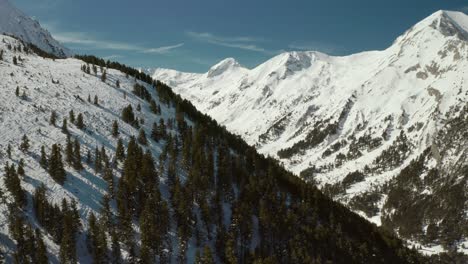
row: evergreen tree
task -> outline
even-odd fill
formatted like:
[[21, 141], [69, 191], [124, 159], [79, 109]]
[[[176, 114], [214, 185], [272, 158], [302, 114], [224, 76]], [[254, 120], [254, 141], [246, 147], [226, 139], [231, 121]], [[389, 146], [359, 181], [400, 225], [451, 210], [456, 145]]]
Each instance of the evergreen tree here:
[[13, 59], [13, 64], [16, 65], [18, 64], [18, 61], [16, 56], [14, 56]]
[[107, 263], [107, 247], [106, 236], [96, 218], [92, 212], [88, 220], [88, 225], [89, 227], [87, 239], [88, 241], [88, 246], [92, 255], [93, 259], [93, 263], [99, 264], [103, 263]]
[[20, 159], [19, 164], [18, 162], [18, 167], [17, 172], [19, 176], [23, 176], [23, 177], [25, 176], [24, 163], [24, 159]]
[[35, 231], [35, 238], [36, 242], [35, 249], [35, 263], [40, 264], [46, 264], [48, 263], [48, 259], [46, 246], [42, 238], [42, 236], [38, 228]]
[[82, 163], [81, 160], [81, 147], [78, 139], [75, 139], [73, 149], [73, 153], [72, 158], [73, 168], [78, 171], [83, 169]]
[[122, 120], [127, 123], [132, 124], [135, 122], [135, 116], [133, 112], [133, 109], [131, 105], [129, 105], [123, 109], [122, 112]]
[[71, 123], [75, 123], [75, 115], [73, 110], [70, 110], [69, 114], [69, 118]]
[[83, 129], [85, 128], [84, 121], [82, 113], [79, 113], [76, 121], [76, 125], [78, 129]]
[[100, 173], [102, 169], [102, 164], [101, 153], [96, 145], [95, 149], [95, 153], [94, 157], [95, 157], [94, 161], [95, 171], [96, 173]]
[[23, 152], [27, 152], [29, 149], [30, 145], [29, 140], [26, 134], [22, 137], [22, 143], [20, 145], [20, 150]]
[[47, 154], [46, 156], [45, 147], [43, 146], [41, 146], [41, 151], [40, 160], [39, 162], [42, 168], [47, 169], [48, 165]]
[[57, 115], [55, 111], [52, 111], [51, 114], [49, 121], [50, 125], [55, 126], [56, 126]]
[[115, 231], [112, 231], [111, 234], [111, 251], [110, 262], [114, 264], [118, 264], [122, 263], [122, 259], [121, 252], [120, 244], [118, 239], [117, 234]]
[[125, 156], [125, 152], [123, 142], [121, 138], [119, 138], [117, 143], [116, 150], [116, 156], [117, 160], [122, 161], [124, 160]]
[[73, 163], [73, 145], [71, 139], [69, 135], [67, 135], [65, 151], [66, 157], [66, 162], [70, 165], [74, 164]]
[[115, 119], [112, 126], [112, 136], [116, 138], [117, 136], [118, 138], [119, 132], [119, 128], [118, 123]]
[[69, 133], [67, 124], [67, 120], [65, 117], [62, 122], [62, 132], [66, 134], [67, 134]]
[[25, 193], [21, 186], [21, 181], [19, 177], [15, 167], [13, 163], [10, 167], [10, 165], [6, 162], [5, 169], [5, 185], [7, 189], [12, 195], [14, 199], [16, 205], [20, 208], [24, 207], [26, 204], [26, 198]]
[[59, 146], [53, 143], [50, 156], [48, 162], [48, 169], [49, 173], [51, 176], [57, 183], [62, 184], [65, 182], [66, 177], [66, 173], [63, 165], [61, 151]]
[[101, 81], [104, 82], [106, 81], [107, 77], [107, 72], [105, 71], [103, 71], [101, 77]]
[[20, 89], [19, 91], [19, 86], [17, 86], [15, 91], [15, 95], [18, 97], [19, 97]]
[[97, 95], [95, 95], [94, 98], [94, 103], [93, 101], [94, 105], [99, 106], [99, 100]]
[[12, 157], [12, 149], [10, 144], [7, 145], [7, 150], [6, 150], [8, 158], [11, 159]]
[[138, 137], [138, 142], [143, 145], [147, 145], [148, 142], [147, 141], [146, 135], [144, 130], [142, 129], [140, 129]]
[[116, 87], [119, 88], [120, 88], [120, 81], [118, 80], [116, 80]]

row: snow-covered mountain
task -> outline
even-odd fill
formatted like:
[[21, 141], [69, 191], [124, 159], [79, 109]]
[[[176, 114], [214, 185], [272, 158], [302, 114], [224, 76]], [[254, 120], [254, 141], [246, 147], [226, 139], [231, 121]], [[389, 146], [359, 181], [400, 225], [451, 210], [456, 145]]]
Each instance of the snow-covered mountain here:
[[[396, 39], [390, 47], [381, 51], [372, 51], [339, 57], [316, 52], [285, 52], [252, 69], [244, 68], [232, 58], [222, 61], [203, 74], [186, 73], [163, 69], [155, 69], [153, 77], [173, 87], [176, 92], [235, 133], [240, 135], [261, 152], [279, 159], [289, 170], [319, 184], [328, 193], [373, 221], [395, 230], [403, 237], [422, 243], [429, 254], [439, 251], [441, 243], [446, 247], [467, 245], [468, 230], [461, 228], [450, 232], [454, 235], [447, 239], [446, 230], [455, 223], [468, 225], [467, 214], [452, 212], [468, 212], [466, 191], [468, 187], [468, 92], [468, 16], [460, 12], [438, 11], [420, 22]], [[436, 235], [428, 239], [428, 226], [434, 227]]]
[[[379, 263], [425, 263], [424, 259], [415, 251], [405, 248], [403, 243], [392, 234], [385, 232], [328, 198], [281, 167], [273, 160], [262, 157], [236, 136], [229, 133], [172, 92], [170, 88], [131, 68], [89, 56], [64, 59], [51, 59], [39, 56], [26, 48], [24, 42], [0, 34], [0, 161], [0, 260], [12, 263], [219, 263], [254, 262], [273, 259], [281, 263], [298, 263], [315, 260], [340, 263]], [[213, 74], [238, 66], [229, 62]]]
[[59, 57], [66, 57], [71, 55], [71, 51], [66, 48], [51, 36], [52, 35], [37, 22], [12, 5], [8, 0], [0, 0], [0, 33], [12, 35], [28, 43], [30, 43], [49, 53]]

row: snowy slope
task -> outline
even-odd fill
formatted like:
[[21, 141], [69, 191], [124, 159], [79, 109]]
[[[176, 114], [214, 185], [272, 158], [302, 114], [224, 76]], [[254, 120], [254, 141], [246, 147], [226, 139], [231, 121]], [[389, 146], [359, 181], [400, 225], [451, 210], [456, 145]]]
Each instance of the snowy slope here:
[[[402, 35], [386, 50], [360, 53], [342, 57], [329, 56], [318, 52], [289, 52], [281, 54], [252, 69], [246, 69], [232, 59], [222, 61], [204, 74], [183, 73], [164, 69], [155, 70], [153, 77], [170, 85], [185, 98], [191, 100], [196, 107], [210, 115], [230, 130], [240, 135], [261, 152], [279, 158], [288, 169], [318, 183], [345, 204], [354, 198], [379, 189], [379, 196], [386, 193], [380, 189], [427, 148], [431, 148], [433, 160], [443, 145], [439, 135], [451, 118], [462, 115], [468, 101], [468, 16], [460, 12], [438, 11], [417, 24]], [[468, 138], [461, 137], [457, 143], [460, 149], [456, 153], [449, 152], [436, 164], [432, 161], [426, 161], [427, 168], [443, 165], [466, 164]], [[382, 209], [386, 202], [384, 194], [378, 201], [378, 213], [364, 216], [381, 225]], [[348, 174], [357, 170], [365, 173], [365, 177], [346, 185], [341, 183]], [[400, 150], [399, 145], [404, 145], [408, 149]], [[461, 174], [465, 180], [468, 176]]]
[[0, 0], [0, 33], [5, 33], [9, 35], [13, 35], [21, 39], [26, 42], [31, 43], [43, 50], [59, 57], [71, 56], [71, 52], [51, 36], [49, 32], [41, 27], [39, 23], [26, 15], [21, 11], [15, 7], [7, 0]]
[[[19, 41], [7, 36], [0, 35], [0, 50], [4, 50], [3, 61], [0, 60], [0, 115], [0, 162], [3, 166], [7, 162], [17, 164], [22, 157], [25, 162], [26, 177], [22, 181], [22, 186], [28, 193], [33, 194], [35, 189], [43, 183], [46, 185], [49, 202], [60, 205], [63, 198], [79, 201], [78, 206], [84, 225], [91, 212], [98, 213], [101, 207], [102, 196], [107, 192], [107, 184], [100, 176], [96, 176], [93, 169], [84, 164], [85, 169], [79, 173], [67, 166], [67, 181], [63, 186], [56, 183], [38, 163], [41, 145], [45, 146], [47, 154], [52, 144], [59, 143], [64, 147], [67, 137], [61, 130], [62, 118], [67, 117], [70, 110], [74, 110], [75, 116], [82, 112], [87, 129], [84, 131], [69, 123], [68, 128], [72, 136], [80, 140], [83, 156], [89, 150], [94, 151], [95, 147], [105, 147], [111, 159], [115, 156], [115, 147], [118, 140], [111, 136], [112, 121], [119, 121], [120, 137], [126, 141], [131, 136], [137, 136], [138, 130], [121, 121], [120, 114], [123, 108], [130, 104], [134, 106], [142, 104], [142, 111], [135, 114], [140, 118], [145, 118], [147, 122], [145, 128], [148, 135], [152, 122], [156, 120], [142, 99], [135, 96], [131, 91], [135, 82], [133, 78], [126, 78], [125, 74], [114, 70], [107, 70], [107, 84], [100, 80], [101, 71], [97, 76], [86, 75], [81, 69], [83, 61], [72, 59], [49, 60], [34, 55], [10, 51], [7, 48], [8, 44], [15, 46], [21, 45]], [[14, 249], [14, 242], [9, 238], [7, 205], [2, 203], [0, 209], [0, 249], [9, 255]], [[77, 251], [81, 263], [91, 263], [84, 240], [80, 238]], [[46, 242], [50, 254], [49, 258], [53, 263], [57, 263], [58, 247], [48, 235]], [[17, 148], [24, 134], [30, 138], [31, 147], [27, 153], [22, 152]], [[173, 117], [175, 110], [161, 105], [163, 118]], [[58, 114], [57, 127], [49, 125], [49, 119], [53, 110]], [[149, 149], [156, 155], [160, 153], [162, 145], [152, 142]], [[93, 99], [96, 94], [99, 99], [99, 106], [86, 102], [88, 95]], [[13, 56], [19, 55], [24, 59], [16, 65], [12, 64]], [[7, 158], [6, 149], [9, 143], [12, 147], [12, 159]], [[21, 94], [25, 93], [26, 99], [15, 96], [15, 91], [18, 86]], [[27, 208], [30, 219], [34, 224], [32, 208]], [[121, 88], [114, 87], [117, 79], [121, 82]], [[2, 190], [6, 191], [3, 179], [0, 184]]]

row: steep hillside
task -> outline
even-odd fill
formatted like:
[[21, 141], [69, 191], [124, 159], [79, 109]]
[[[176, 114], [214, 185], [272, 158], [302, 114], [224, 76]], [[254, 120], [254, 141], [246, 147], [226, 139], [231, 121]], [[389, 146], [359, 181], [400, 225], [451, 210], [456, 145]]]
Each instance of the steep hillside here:
[[49, 32], [41, 27], [39, 23], [31, 18], [15, 7], [7, 0], [0, 0], [0, 33], [12, 35], [28, 43], [33, 44], [41, 49], [58, 57], [63, 57], [70, 56], [71, 52], [61, 44], [53, 38]]
[[[441, 251], [441, 244], [446, 250], [456, 248], [466, 251], [468, 232], [465, 228], [456, 229], [451, 223], [459, 222], [462, 226], [468, 226], [466, 195], [468, 174], [466, 173], [468, 140], [465, 129], [468, 93], [468, 16], [460, 12], [438, 11], [420, 22], [403, 34], [387, 50], [366, 52], [338, 58], [317, 52], [290, 52], [281, 54], [252, 69], [247, 69], [230, 59], [223, 61], [204, 74], [192, 74], [160, 69], [156, 70], [153, 77], [174, 87], [174, 91], [192, 102], [198, 108], [256, 147], [260, 152], [275, 157], [291, 171], [310, 181], [316, 182], [327, 193], [374, 222], [396, 231], [403, 237], [423, 244], [423, 252], [431, 254]], [[396, 186], [405, 185], [405, 181], [417, 181], [421, 181], [417, 188], [405, 188], [404, 200], [394, 202], [401, 194]], [[435, 173], [437, 180], [423, 182], [429, 172]], [[418, 160], [421, 165], [417, 171], [406, 173]], [[436, 226], [435, 234], [428, 236], [428, 226]], [[452, 188], [463, 190], [451, 196]]]
[[402, 242], [391, 234], [380, 229], [323, 195], [313, 186], [305, 183], [279, 166], [274, 160], [263, 157], [239, 138], [229, 133], [175, 94], [165, 85], [152, 81], [151, 77], [117, 63], [106, 64], [103, 60], [87, 56], [76, 59], [46, 59], [30, 52], [22, 42], [7, 36], [1, 36], [0, 48], [0, 142], [2, 171], [0, 185], [0, 251], [7, 262], [32, 263], [75, 263], [253, 263], [394, 263], [419, 263], [424, 261], [417, 253], [406, 248]]

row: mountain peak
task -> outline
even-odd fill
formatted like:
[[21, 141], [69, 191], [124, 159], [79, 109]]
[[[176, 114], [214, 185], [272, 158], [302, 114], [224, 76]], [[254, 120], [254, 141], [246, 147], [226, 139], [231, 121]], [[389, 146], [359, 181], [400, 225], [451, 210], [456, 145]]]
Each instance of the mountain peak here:
[[210, 69], [207, 74], [208, 77], [214, 77], [222, 74], [228, 71], [233, 69], [242, 68], [242, 66], [233, 58], [226, 58], [218, 63], [212, 67]]
[[25, 42], [33, 44], [43, 50], [59, 57], [66, 57], [72, 54], [71, 52], [51, 36], [51, 35], [47, 30], [43, 29], [39, 23], [28, 16], [18, 9], [7, 0], [0, 0], [0, 33], [3, 33], [14, 36]]

